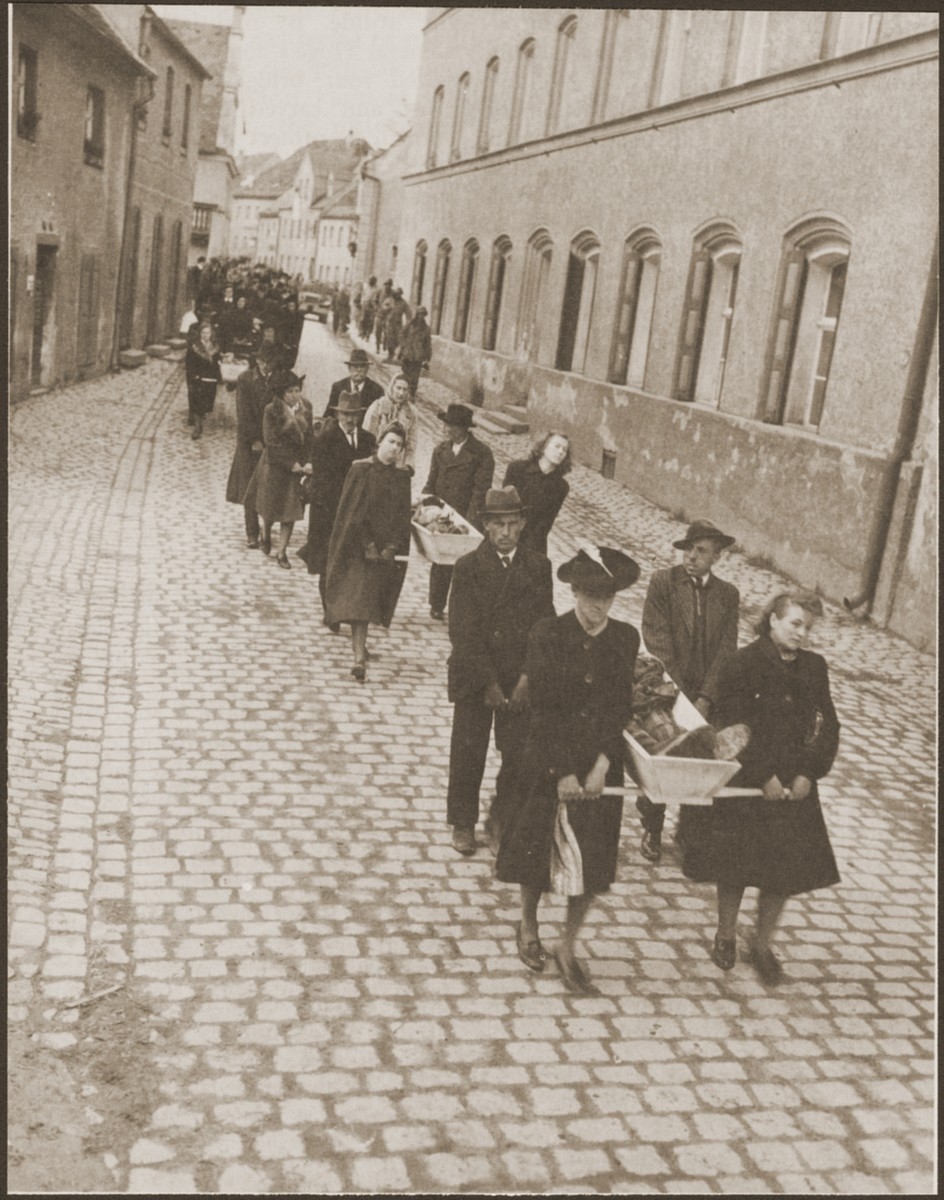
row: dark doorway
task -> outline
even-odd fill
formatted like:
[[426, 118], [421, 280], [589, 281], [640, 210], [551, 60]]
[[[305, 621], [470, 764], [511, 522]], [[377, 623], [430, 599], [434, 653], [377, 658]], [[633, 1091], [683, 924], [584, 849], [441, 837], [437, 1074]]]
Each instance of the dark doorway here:
[[559, 337], [555, 367], [559, 370], [569, 371], [572, 367], [585, 268], [584, 257], [571, 253], [569, 259], [565, 286]]
[[151, 253], [148, 302], [146, 340], [148, 344], [159, 342], [163, 332], [161, 328], [160, 289], [162, 266], [163, 230], [162, 214], [157, 214], [154, 219]]
[[32, 357], [31, 362], [31, 386], [40, 386], [42, 382], [42, 355], [48, 318], [52, 307], [55, 282], [55, 271], [57, 247], [37, 244], [34, 287]]
[[141, 209], [136, 207], [132, 215], [130, 240], [120, 322], [120, 349], [124, 350], [133, 346], [139, 258], [141, 227]]

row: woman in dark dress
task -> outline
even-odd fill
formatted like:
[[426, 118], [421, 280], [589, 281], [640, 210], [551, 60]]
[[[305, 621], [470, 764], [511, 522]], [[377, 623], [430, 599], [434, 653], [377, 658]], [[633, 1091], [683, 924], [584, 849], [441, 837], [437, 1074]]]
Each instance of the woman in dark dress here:
[[185, 360], [185, 371], [188, 393], [189, 419], [193, 426], [191, 437], [197, 440], [203, 433], [203, 417], [213, 411], [217, 386], [221, 382], [220, 349], [215, 339], [211, 322], [202, 322], [197, 331], [197, 337], [189, 337]]
[[382, 431], [372, 458], [354, 461], [346, 477], [328, 547], [325, 599], [325, 622], [330, 625], [348, 623], [351, 627], [354, 664], [351, 674], [362, 683], [366, 677], [368, 625], [374, 623], [389, 628], [404, 579], [406, 564], [395, 560], [409, 551], [411, 509], [410, 472], [395, 465], [405, 443], [405, 429], [395, 422]]
[[757, 921], [749, 958], [761, 979], [771, 986], [781, 981], [782, 968], [770, 949], [770, 940], [788, 896], [836, 884], [839, 877], [818, 797], [816, 781], [829, 772], [838, 749], [840, 727], [830, 695], [827, 665], [822, 657], [803, 648], [822, 606], [817, 596], [795, 591], [782, 593], [768, 604], [758, 625], [759, 638], [730, 657], [720, 670], [712, 697], [716, 725], [746, 724], [751, 730], [751, 742], [739, 756], [742, 766], [731, 785], [762, 789], [763, 798], [718, 797], [711, 807], [692, 810], [691, 838], [686, 835], [683, 871], [692, 880], [718, 884], [718, 929], [710, 955], [722, 970], [730, 970], [736, 962], [736, 922], [745, 887], [759, 888]]
[[569, 485], [564, 476], [571, 470], [572, 464], [569, 439], [562, 433], [553, 430], [537, 442], [528, 458], [510, 462], [505, 473], [503, 486], [515, 485], [528, 512], [527, 522], [518, 543], [546, 555], [549, 532], [569, 491]]
[[244, 500], [244, 504], [254, 504], [262, 523], [262, 550], [268, 556], [271, 551], [271, 530], [274, 522], [280, 522], [279, 543], [276, 560], [283, 569], [290, 569], [287, 551], [294, 524], [304, 513], [299, 486], [302, 474], [311, 474], [312, 430], [313, 415], [311, 404], [301, 395], [304, 379], [283, 368], [273, 372], [269, 384], [269, 401], [263, 413], [263, 433], [264, 449], [250, 480]]
[[558, 578], [572, 585], [575, 609], [559, 617], [542, 620], [530, 632], [525, 668], [530, 698], [529, 726], [519, 779], [520, 799], [512, 808], [500, 844], [496, 868], [498, 880], [520, 884], [522, 915], [515, 934], [520, 959], [532, 970], [543, 971], [546, 957], [538, 935], [537, 910], [542, 893], [554, 890], [569, 897], [564, 933], [552, 953], [567, 989], [582, 996], [598, 994], [575, 955], [575, 941], [595, 895], [606, 892], [615, 878], [623, 799], [601, 795], [604, 787], [623, 784], [623, 729], [631, 715], [634, 668], [641, 637], [633, 626], [607, 618], [616, 592], [632, 585], [639, 577], [639, 566], [622, 552], [606, 547], [587, 547], [558, 569]]

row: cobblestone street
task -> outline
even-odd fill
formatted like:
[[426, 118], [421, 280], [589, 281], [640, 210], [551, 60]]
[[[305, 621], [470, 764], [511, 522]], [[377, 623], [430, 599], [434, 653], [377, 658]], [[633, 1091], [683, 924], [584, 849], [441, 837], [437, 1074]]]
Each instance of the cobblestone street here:
[[[487, 848], [464, 860], [450, 848], [445, 802], [451, 710], [446, 698], [447, 630], [427, 615], [428, 566], [415, 554], [391, 631], [372, 631], [368, 684], [351, 683], [349, 641], [323, 627], [316, 583], [294, 554], [306, 534], [295, 528], [289, 572], [245, 545], [242, 510], [223, 499], [234, 443], [234, 396], [222, 390], [202, 441], [190, 440], [182, 368], [152, 359], [141, 369], [28, 399], [11, 412], [9, 510], [9, 1021], [32, 1069], [53, 1072], [76, 1099], [75, 1161], [86, 1165], [48, 1188], [160, 1193], [405, 1193], [932, 1194], [935, 1189], [935, 675], [933, 658], [831, 606], [813, 634], [828, 663], [843, 733], [839, 759], [820, 789], [842, 883], [788, 904], [778, 945], [788, 978], [775, 992], [764, 989], [744, 960], [724, 976], [707, 957], [714, 929], [714, 889], [685, 881], [670, 834], [658, 866], [639, 855], [635, 808], [626, 802], [618, 882], [590, 913], [584, 948], [602, 998], [572, 998], [553, 970], [533, 977], [515, 955], [518, 889], [495, 882]], [[549, 548], [555, 568], [583, 536], [620, 545], [643, 565], [642, 580], [613, 609], [638, 627], [650, 573], [674, 561], [682, 523], [585, 467], [577, 467]], [[318, 415], [351, 344], [308, 322], [297, 366]], [[780, 578], [734, 551], [718, 567], [742, 592], [741, 644]], [[449, 392], [424, 377], [417, 495]], [[16, 1189], [18, 1131], [35, 1139], [69, 1133], [11, 1105], [11, 1188]], [[529, 439], [483, 435], [496, 452], [496, 482]], [[562, 918], [560, 903], [541, 907], [545, 930]], [[753, 918], [753, 894], [740, 921], [743, 936]], [[557, 611], [567, 608], [568, 590], [557, 583]]]

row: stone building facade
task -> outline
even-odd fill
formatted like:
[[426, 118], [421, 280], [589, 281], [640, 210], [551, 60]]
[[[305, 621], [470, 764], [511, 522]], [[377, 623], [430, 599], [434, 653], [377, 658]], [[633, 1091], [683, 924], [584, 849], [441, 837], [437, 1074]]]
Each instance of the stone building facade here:
[[403, 177], [409, 168], [411, 153], [411, 131], [407, 130], [390, 145], [370, 158], [364, 165], [359, 180], [357, 199], [358, 224], [357, 253], [354, 264], [354, 280], [367, 280], [373, 275], [380, 282], [397, 274], [400, 249], [400, 229], [403, 211], [404, 189]]
[[935, 628], [936, 414], [936, 330], [938, 20], [935, 13], [779, 12], [432, 8], [426, 28], [400, 239], [398, 282], [430, 309], [436, 371], [479, 404], [527, 403], [535, 430], [559, 426], [572, 436], [576, 455], [683, 517], [706, 515], [735, 534], [742, 546], [834, 599], [845, 597], [920, 644], [931, 644]]
[[13, 90], [10, 107], [10, 389], [15, 400], [37, 387], [49, 387], [106, 371], [113, 355], [121, 239], [124, 222], [134, 103], [144, 96], [155, 72], [136, 53], [136, 40], [128, 41], [97, 5], [51, 5], [39, 3], [12, 6], [11, 57]]

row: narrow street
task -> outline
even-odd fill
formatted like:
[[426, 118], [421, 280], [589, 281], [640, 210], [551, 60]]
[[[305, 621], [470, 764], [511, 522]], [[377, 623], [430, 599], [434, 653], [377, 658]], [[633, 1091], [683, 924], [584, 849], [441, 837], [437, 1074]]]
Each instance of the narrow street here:
[[[27, 399], [11, 411], [9, 509], [9, 958], [11, 1190], [109, 1190], [137, 1193], [580, 1192], [584, 1193], [927, 1194], [934, 1192], [935, 812], [935, 676], [933, 659], [831, 607], [817, 627], [815, 647], [827, 657], [843, 732], [839, 760], [821, 790], [842, 884], [789, 903], [779, 944], [788, 979], [768, 992], [743, 960], [725, 976], [709, 960], [715, 893], [684, 880], [672, 841], [657, 867], [640, 857], [634, 806], [626, 804], [618, 883], [591, 913], [584, 944], [602, 998], [571, 998], [554, 972], [532, 977], [514, 952], [517, 889], [495, 882], [488, 849], [461, 860], [450, 847], [444, 804], [451, 712], [446, 697], [447, 628], [428, 618], [426, 563], [414, 558], [391, 631], [373, 631], [367, 685], [351, 682], [349, 641], [322, 626], [316, 583], [294, 554], [306, 534], [296, 527], [288, 572], [244, 544], [242, 509], [223, 500], [234, 440], [234, 395], [222, 391], [202, 441], [190, 441], [182, 368], [153, 359], [140, 369]], [[638, 624], [651, 571], [674, 561], [681, 522], [582, 466], [549, 543], [555, 567], [583, 536], [620, 545], [643, 565], [640, 584], [618, 598], [613, 614]], [[296, 368], [319, 415], [351, 343], [308, 321]], [[718, 571], [742, 590], [741, 644], [780, 578], [734, 551]], [[455, 396], [424, 377], [417, 493], [441, 426], [434, 414]], [[487, 437], [499, 466], [527, 452], [526, 436]], [[560, 904], [541, 909], [546, 926], [561, 918]]]

